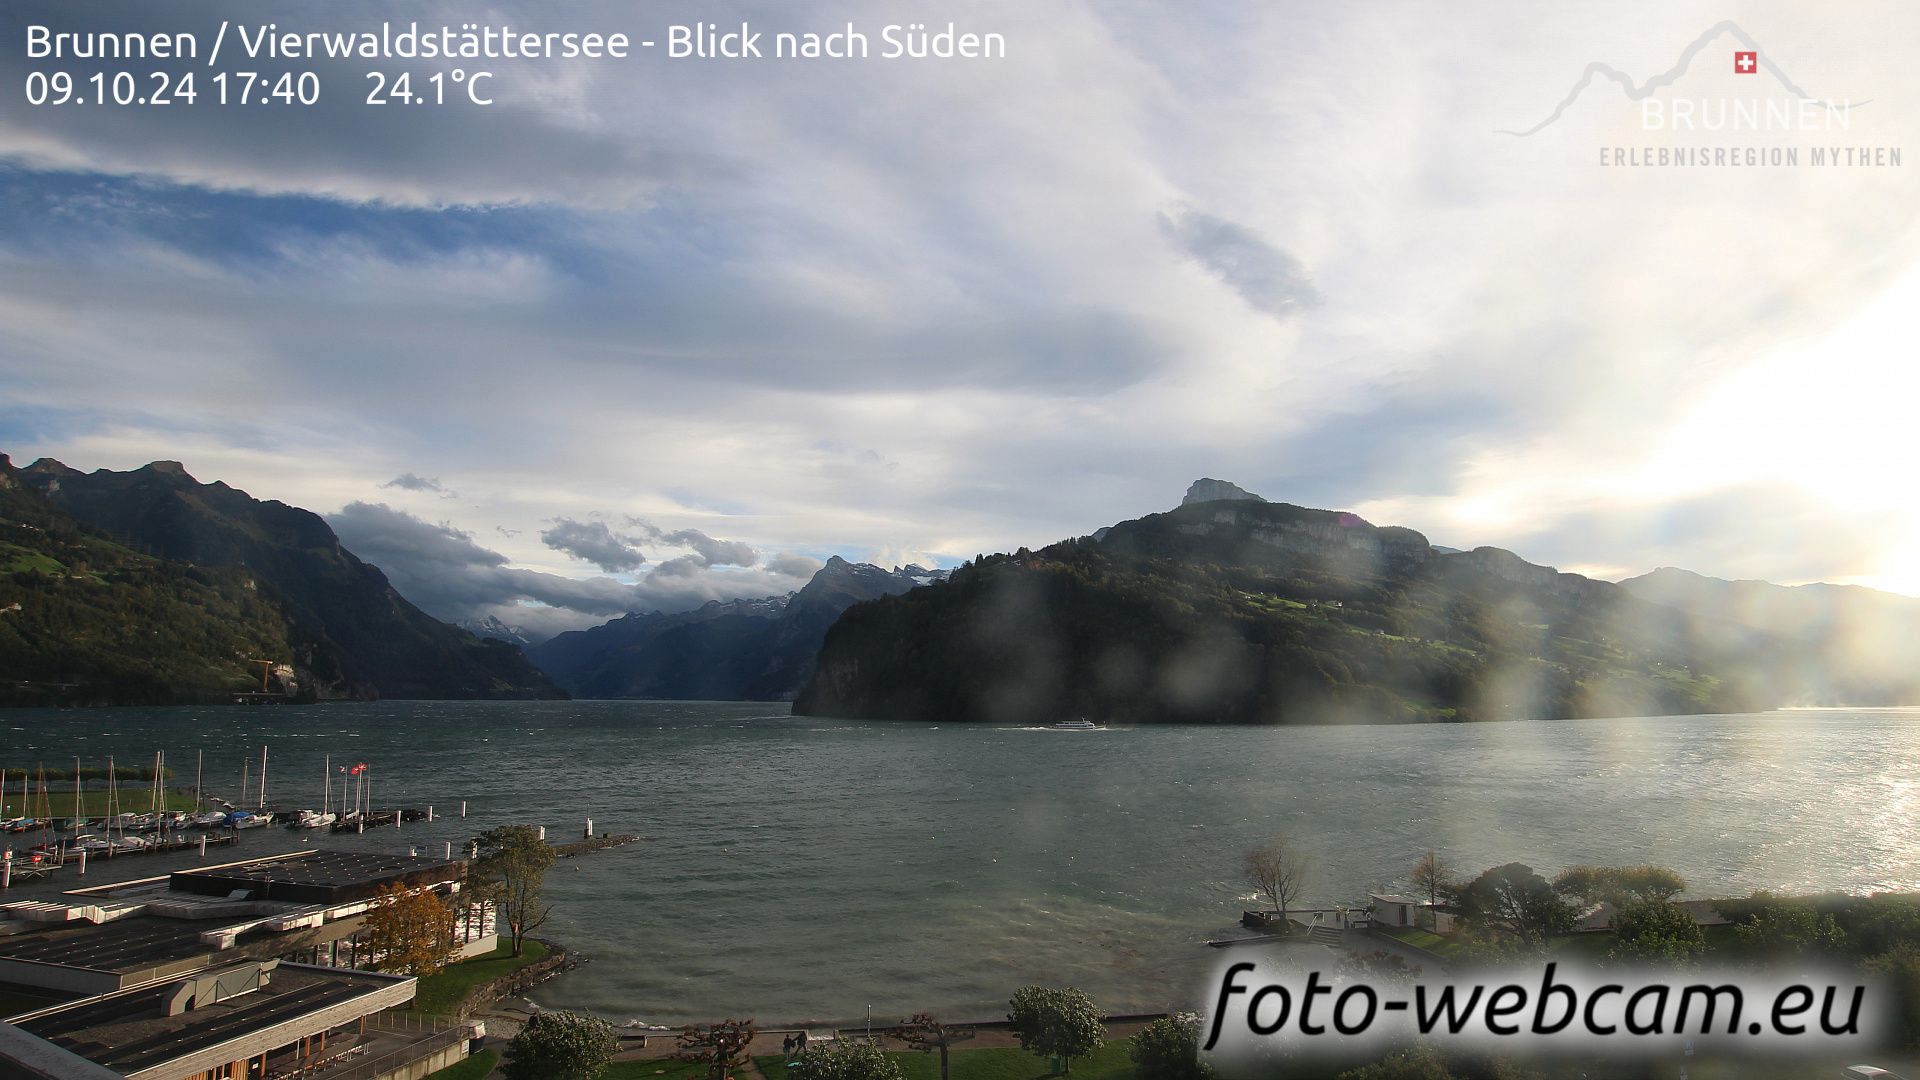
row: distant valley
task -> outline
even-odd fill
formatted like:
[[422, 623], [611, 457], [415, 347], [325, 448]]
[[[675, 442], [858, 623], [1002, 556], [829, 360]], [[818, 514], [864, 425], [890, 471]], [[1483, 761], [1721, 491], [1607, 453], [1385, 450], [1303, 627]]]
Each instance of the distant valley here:
[[755, 600], [712, 601], [690, 612], [632, 614], [588, 630], [565, 633], [527, 650], [529, 658], [575, 696], [719, 700], [785, 700], [793, 698], [811, 677], [816, 656], [827, 631], [848, 607], [944, 579], [945, 573], [912, 566], [888, 570], [866, 563], [855, 564], [835, 556], [798, 592]]

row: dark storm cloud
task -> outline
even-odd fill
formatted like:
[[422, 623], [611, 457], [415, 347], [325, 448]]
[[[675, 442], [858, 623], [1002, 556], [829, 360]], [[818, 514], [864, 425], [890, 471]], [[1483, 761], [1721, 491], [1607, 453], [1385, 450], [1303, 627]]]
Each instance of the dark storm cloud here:
[[1187, 208], [1159, 216], [1162, 230], [1184, 252], [1241, 296], [1251, 306], [1276, 317], [1288, 318], [1317, 303], [1319, 297], [1300, 261], [1243, 225], [1193, 209]]
[[539, 537], [546, 546], [574, 558], [591, 563], [610, 573], [633, 571], [646, 563], [647, 559], [636, 547], [634, 538], [615, 533], [603, 522], [582, 522], [567, 518], [558, 518], [550, 528], [542, 531]]

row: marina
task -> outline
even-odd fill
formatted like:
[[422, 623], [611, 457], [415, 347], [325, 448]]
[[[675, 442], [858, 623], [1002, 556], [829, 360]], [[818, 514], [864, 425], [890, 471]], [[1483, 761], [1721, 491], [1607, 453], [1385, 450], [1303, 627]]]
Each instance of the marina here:
[[[341, 766], [339, 803], [332, 804], [334, 787], [331, 754], [323, 759], [321, 810], [278, 808], [267, 801], [268, 747], [262, 743], [256, 773], [251, 755], [243, 758], [239, 804], [204, 790], [204, 750], [197, 755], [193, 788], [170, 787], [164, 752], [155, 751], [151, 766], [144, 769], [146, 812], [128, 811], [119, 780], [130, 773], [110, 756], [92, 791], [82, 762], [76, 758], [68, 780], [56, 775], [50, 780], [45, 764], [19, 772], [19, 807], [33, 813], [0, 818], [5, 846], [0, 852], [0, 890], [12, 890], [15, 884], [45, 880], [70, 869], [72, 878], [86, 876], [88, 862], [191, 852], [204, 859], [208, 852], [238, 845], [242, 832], [274, 826], [360, 835], [371, 829], [399, 829], [407, 822], [434, 822], [434, 808], [375, 809], [369, 765]], [[89, 816], [84, 811], [88, 804], [101, 802], [104, 795], [105, 813]], [[10, 771], [0, 770], [0, 792], [8, 791]], [[70, 816], [53, 816], [54, 807], [70, 808]], [[16, 804], [6, 803], [0, 813], [11, 813]], [[175, 808], [175, 804], [190, 798], [189, 808]], [[444, 846], [450, 858], [453, 846], [449, 840]]]

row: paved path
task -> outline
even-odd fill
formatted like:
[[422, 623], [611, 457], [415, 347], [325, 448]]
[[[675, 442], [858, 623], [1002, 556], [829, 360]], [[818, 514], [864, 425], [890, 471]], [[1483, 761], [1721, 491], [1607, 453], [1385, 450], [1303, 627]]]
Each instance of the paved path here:
[[[646, 1035], [643, 1046], [640, 1039], [627, 1035], [625, 1048], [616, 1056], [616, 1060], [660, 1060], [672, 1057], [677, 1051], [677, 1031]], [[1018, 1038], [1004, 1026], [975, 1029], [974, 1038], [954, 1042], [954, 1052], [986, 1048], [1019, 1047]], [[755, 1057], [778, 1056], [783, 1052], [783, 1041], [801, 1028], [762, 1028], [749, 1046], [749, 1054]], [[1129, 1038], [1147, 1026], [1147, 1021], [1131, 1021], [1108, 1025], [1108, 1041], [1116, 1041]], [[875, 1029], [875, 1041], [884, 1051], [908, 1051], [913, 1050], [881, 1029]], [[848, 1028], [842, 1037], [862, 1038], [863, 1032]], [[822, 1029], [807, 1029], [816, 1038], [827, 1033]]]

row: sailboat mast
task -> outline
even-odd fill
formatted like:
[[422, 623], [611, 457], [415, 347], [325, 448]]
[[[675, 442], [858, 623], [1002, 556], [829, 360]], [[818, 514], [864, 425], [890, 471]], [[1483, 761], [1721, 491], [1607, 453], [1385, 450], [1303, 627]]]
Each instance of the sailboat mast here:
[[264, 811], [266, 804], [267, 758], [267, 746], [263, 743], [261, 750], [261, 764], [259, 776], [259, 808]]
[[249, 759], [243, 756], [243, 765], [242, 786], [239, 799], [235, 806], [243, 809], [247, 800], [247, 796], [250, 786], [250, 777], [249, 773], [250, 763]]
[[202, 784], [204, 761], [204, 749], [197, 750], [196, 767], [195, 804], [194, 809], [196, 816], [203, 811], [202, 800]]
[[73, 776], [74, 788], [74, 830], [77, 837], [81, 830], [82, 812], [82, 798], [81, 759], [76, 756]]
[[329, 812], [331, 781], [331, 775], [330, 754], [323, 757], [323, 803], [321, 811], [322, 816]]

